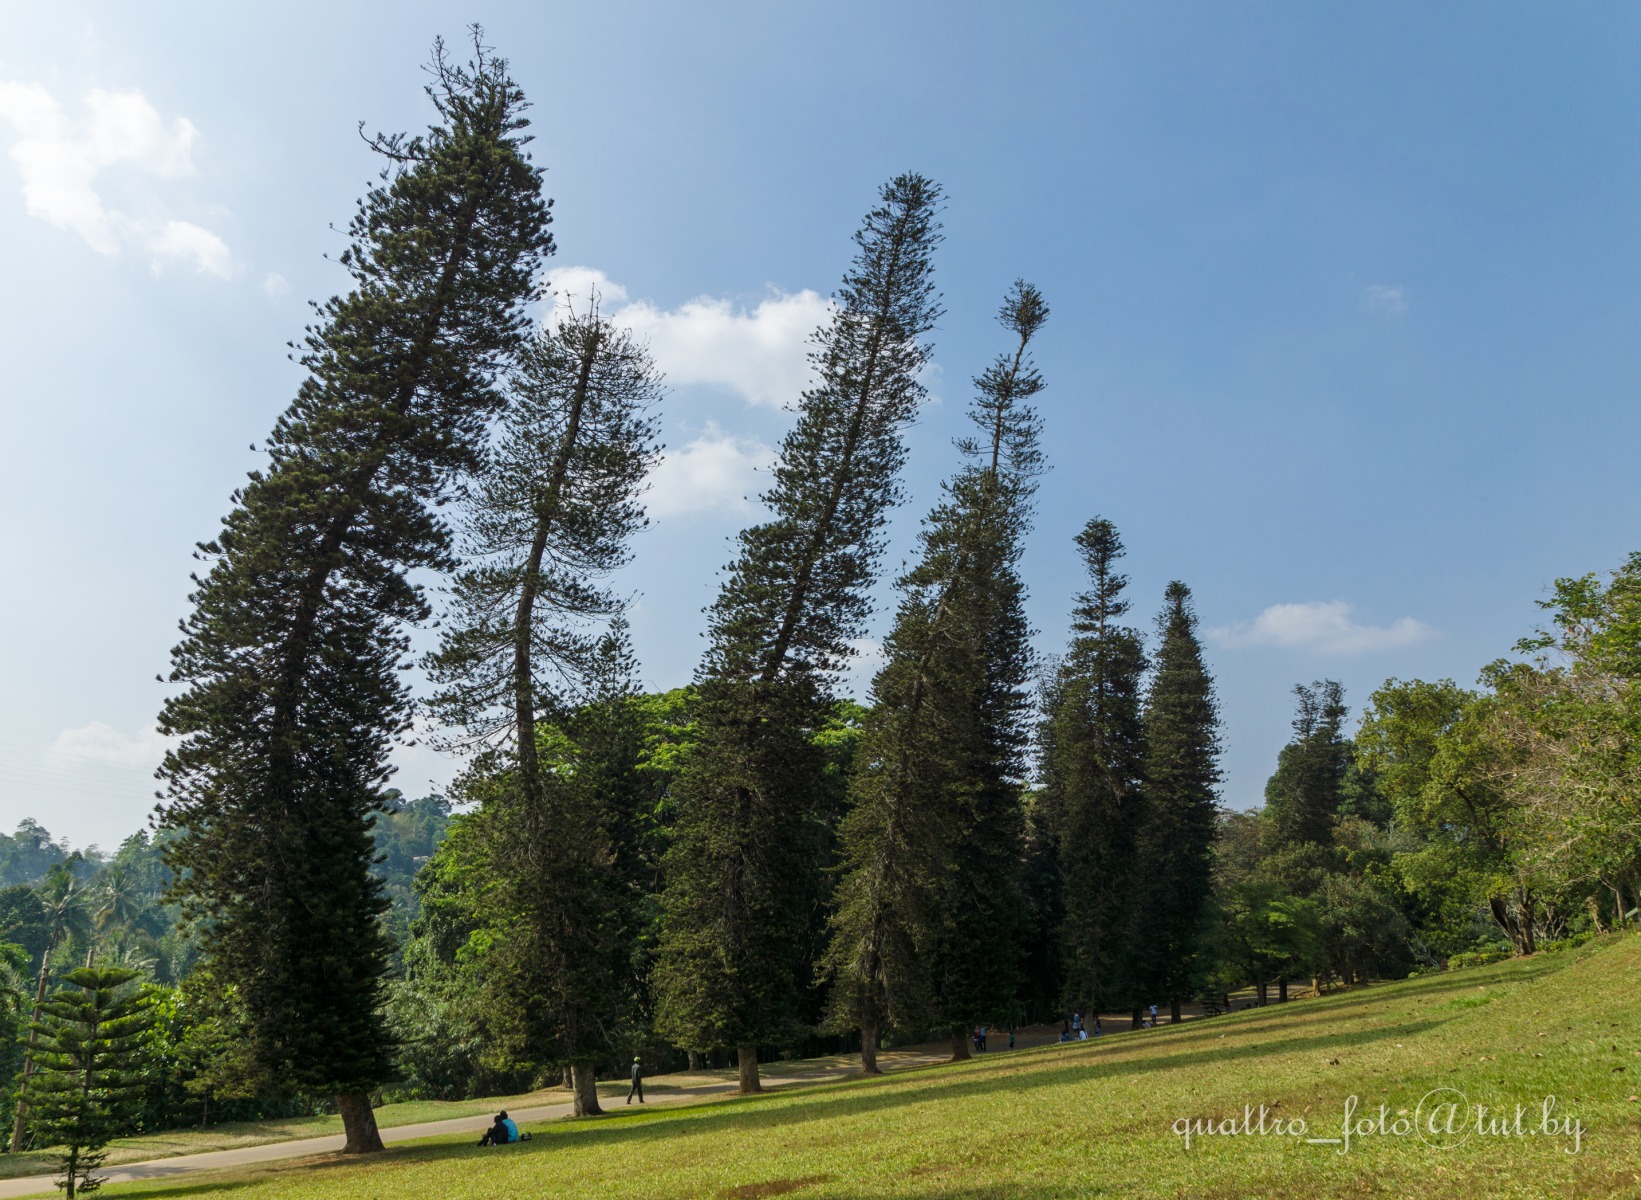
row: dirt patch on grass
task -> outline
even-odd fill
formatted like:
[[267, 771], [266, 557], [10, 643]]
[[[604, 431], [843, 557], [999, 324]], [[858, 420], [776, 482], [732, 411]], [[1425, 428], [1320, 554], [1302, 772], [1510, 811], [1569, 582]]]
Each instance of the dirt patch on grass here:
[[743, 1185], [725, 1190], [719, 1194], [727, 1200], [761, 1200], [765, 1197], [784, 1195], [812, 1185], [827, 1182], [832, 1178], [829, 1174], [806, 1177], [778, 1180]]

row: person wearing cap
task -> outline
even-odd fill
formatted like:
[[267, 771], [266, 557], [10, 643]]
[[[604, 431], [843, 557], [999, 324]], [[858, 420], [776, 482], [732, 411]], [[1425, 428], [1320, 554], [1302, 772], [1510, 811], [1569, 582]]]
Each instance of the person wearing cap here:
[[644, 1103], [640, 1057], [635, 1057], [632, 1062], [631, 1075], [631, 1085], [626, 1103], [630, 1104], [635, 1094], [640, 1104]]

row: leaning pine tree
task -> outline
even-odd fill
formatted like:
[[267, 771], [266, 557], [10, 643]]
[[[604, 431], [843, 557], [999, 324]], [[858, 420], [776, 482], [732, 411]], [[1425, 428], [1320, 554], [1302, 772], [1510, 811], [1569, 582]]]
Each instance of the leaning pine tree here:
[[639, 496], [657, 455], [654, 409], [661, 383], [645, 349], [590, 307], [551, 326], [520, 357], [499, 444], [467, 491], [467, 565], [455, 581], [439, 650], [426, 663], [439, 688], [431, 710], [480, 750], [466, 781], [469, 798], [484, 801], [482, 904], [490, 920], [507, 925], [483, 964], [528, 1059], [554, 1058], [571, 1068], [577, 1116], [598, 1113], [593, 1066], [607, 1020], [624, 991], [609, 945], [619, 893], [603, 800], [571, 777], [544, 769], [537, 746], [543, 717], [567, 710], [585, 689], [623, 694], [630, 669], [602, 686], [611, 654], [625, 662], [624, 637], [598, 639], [587, 624], [618, 613], [622, 602], [602, 581], [630, 558], [629, 539], [647, 524]]
[[907, 174], [890, 181], [856, 237], [858, 252], [839, 292], [832, 321], [817, 332], [811, 357], [819, 379], [801, 399], [764, 499], [772, 519], [741, 533], [739, 553], [709, 614], [710, 648], [698, 672], [700, 738], [674, 786], [678, 817], [666, 863], [665, 918], [656, 979], [659, 1026], [664, 1035], [689, 1051], [736, 1046], [743, 1092], [759, 1091], [756, 1046], [788, 1035], [808, 965], [803, 961], [821, 845], [810, 819], [824, 798], [826, 759], [811, 736], [829, 719], [831, 678], [847, 660], [868, 609], [867, 592], [881, 554], [885, 513], [899, 498], [897, 478], [905, 457], [903, 434], [925, 392], [918, 378], [930, 355], [925, 339], [938, 315], [931, 260], [938, 237], [939, 188], [921, 175]]
[[1167, 587], [1165, 605], [1157, 621], [1160, 638], [1155, 667], [1145, 705], [1144, 812], [1137, 834], [1135, 855], [1136, 903], [1130, 935], [1132, 942], [1130, 993], [1135, 1005], [1167, 999], [1175, 1022], [1180, 1018], [1180, 1002], [1191, 990], [1200, 922], [1210, 889], [1211, 855], [1217, 828], [1220, 736], [1212, 679], [1204, 663], [1188, 586], [1176, 580]]
[[525, 344], [536, 274], [552, 243], [540, 172], [526, 157], [525, 98], [475, 35], [476, 60], [462, 68], [436, 45], [428, 90], [440, 120], [424, 137], [380, 136], [371, 143], [389, 165], [358, 207], [342, 261], [355, 290], [320, 307], [300, 361], [309, 375], [268, 441], [269, 466], [251, 474], [216, 540], [200, 546], [212, 567], [194, 592], [170, 679], [184, 686], [162, 711], [161, 729], [182, 739], [161, 768], [167, 791], [158, 819], [179, 836], [167, 846], [180, 900], [200, 921], [212, 969], [243, 1002], [257, 1057], [283, 1082], [337, 1097], [351, 1153], [381, 1149], [369, 1092], [388, 1077], [391, 1047], [379, 1004], [389, 951], [378, 918], [387, 906], [373, 868], [371, 825], [382, 808], [390, 745], [408, 726], [405, 625], [426, 618], [427, 604], [408, 572], [450, 567], [448, 531], [433, 509], [455, 476], [476, 466], [487, 420], [503, 403], [494, 381], [500, 365]]
[[924, 522], [921, 561], [899, 581], [904, 594], [885, 651], [889, 660], [873, 681], [872, 707], [852, 784], [855, 803], [840, 829], [846, 873], [840, 885], [829, 953], [835, 1019], [859, 1025], [863, 1071], [875, 1074], [878, 1042], [886, 1026], [952, 1028], [954, 1057], [968, 1057], [966, 1025], [1005, 1014], [1016, 991], [1023, 913], [1019, 874], [1024, 828], [1021, 788], [1030, 656], [1017, 566], [1041, 459], [1037, 413], [1027, 402], [1044, 386], [1028, 355], [1029, 341], [1049, 315], [1037, 289], [1017, 281], [999, 316], [1016, 343], [976, 380], [978, 394], [970, 413], [981, 434], [957, 443], [970, 462], [945, 486], [946, 496]]
[[1114, 568], [1125, 550], [1113, 522], [1095, 517], [1075, 539], [1089, 571], [1090, 590], [1079, 596], [1073, 612], [1073, 638], [1046, 692], [1044, 717], [1039, 729], [1040, 804], [1057, 817], [1058, 866], [1064, 900], [1064, 921], [1058, 938], [1067, 1007], [1096, 1013], [1119, 997], [1117, 975], [1127, 956], [1125, 943], [1136, 882], [1134, 871], [1135, 833], [1140, 819], [1145, 746], [1142, 718], [1142, 680], [1147, 665], [1141, 633], [1120, 623], [1130, 604], [1121, 596], [1128, 580]]

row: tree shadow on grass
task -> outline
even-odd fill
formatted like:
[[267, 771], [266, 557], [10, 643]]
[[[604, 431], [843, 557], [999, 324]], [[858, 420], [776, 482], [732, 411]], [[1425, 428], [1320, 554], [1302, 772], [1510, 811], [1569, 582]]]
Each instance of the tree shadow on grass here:
[[1102, 1054], [1032, 1073], [1028, 1082], [1019, 1077], [1019, 1061], [1000, 1060], [983, 1068], [926, 1077], [926, 1083], [900, 1073], [882, 1080], [860, 1080], [805, 1089], [795, 1103], [770, 1106], [770, 1096], [740, 1097], [675, 1113], [615, 1114], [597, 1122], [551, 1125], [521, 1150], [529, 1154], [576, 1147], [599, 1149], [642, 1140], [708, 1137], [734, 1125], [761, 1130], [843, 1116], [871, 1115], [935, 1099], [980, 1100], [999, 1094], [1015, 1095], [1026, 1089], [1115, 1079], [1214, 1063], [1233, 1069], [1238, 1063], [1275, 1054], [1326, 1050], [1332, 1052], [1418, 1034], [1443, 1023], [1435, 1020], [1414, 1020], [1352, 1033], [1263, 1041], [1252, 1045], [1182, 1050], [1168, 1055], [1131, 1058]]
[[[178, 1197], [230, 1191], [256, 1186], [263, 1181], [259, 1179], [201, 1181], [158, 1188], [146, 1188], [139, 1194], [143, 1197]], [[131, 1195], [123, 1189], [153, 1182], [145, 1180], [135, 1180], [103, 1185], [104, 1189], [114, 1187], [122, 1189], [115, 1196]], [[101, 1194], [108, 1195], [107, 1190], [101, 1190]]]

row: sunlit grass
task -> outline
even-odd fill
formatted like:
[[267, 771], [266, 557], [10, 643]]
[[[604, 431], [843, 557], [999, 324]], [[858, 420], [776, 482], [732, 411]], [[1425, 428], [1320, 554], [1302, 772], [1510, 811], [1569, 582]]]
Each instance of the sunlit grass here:
[[[546, 1122], [526, 1145], [479, 1151], [466, 1136], [402, 1146], [370, 1159], [288, 1162], [216, 1176], [109, 1187], [105, 1195], [278, 1197], [296, 1200], [533, 1196], [662, 1197], [1229, 1197], [1394, 1195], [1420, 1197], [1641, 1196], [1641, 1064], [1641, 937], [1621, 937], [1573, 951], [1362, 989], [1340, 995], [1204, 1021], [804, 1090], [682, 1109], [617, 1112], [601, 1120]], [[1412, 1137], [1358, 1135], [1348, 1153], [1288, 1136], [1208, 1136], [1186, 1148], [1174, 1129], [1181, 1118], [1240, 1119], [1246, 1105], [1283, 1119], [1304, 1118], [1312, 1136], [1336, 1136], [1348, 1096], [1358, 1096], [1362, 1115], [1415, 1109], [1422, 1095], [1442, 1086], [1509, 1113], [1519, 1101], [1535, 1126], [1543, 1097], [1557, 1096], [1557, 1117], [1572, 1116], [1583, 1124], [1580, 1154], [1564, 1136], [1472, 1137], [1453, 1149], [1435, 1149]]]

